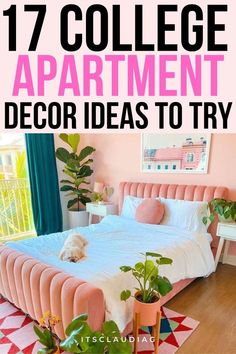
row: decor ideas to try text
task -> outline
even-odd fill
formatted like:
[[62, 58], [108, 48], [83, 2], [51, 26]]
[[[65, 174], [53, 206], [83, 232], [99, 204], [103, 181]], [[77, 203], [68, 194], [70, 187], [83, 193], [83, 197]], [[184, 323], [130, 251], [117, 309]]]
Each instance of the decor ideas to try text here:
[[227, 1], [215, 4], [202, 1], [192, 5], [187, 2], [164, 4], [149, 1], [137, 5], [133, 0], [128, 3], [119, 1], [115, 4], [87, 4], [68, 3], [60, 4], [55, 8], [54, 4], [29, 4], [22, 0], [9, 6], [0, 3], [3, 40], [1, 46], [2, 60], [6, 62], [0, 75], [5, 86], [1, 89], [3, 105], [3, 120], [0, 124], [0, 129], [7, 131], [21, 130], [25, 132], [34, 131], [47, 132], [73, 130], [87, 131], [92, 130], [98, 132], [105, 130], [114, 131], [138, 131], [143, 130], [155, 132], [183, 130], [182, 132], [201, 130], [217, 130], [236, 129], [233, 119], [234, 113], [231, 84], [232, 69], [230, 64], [233, 56], [231, 42], [233, 9], [227, 5]]

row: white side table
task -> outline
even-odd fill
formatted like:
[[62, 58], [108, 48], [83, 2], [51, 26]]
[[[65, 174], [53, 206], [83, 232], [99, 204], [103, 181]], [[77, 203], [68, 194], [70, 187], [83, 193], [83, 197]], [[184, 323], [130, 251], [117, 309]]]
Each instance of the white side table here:
[[218, 246], [216, 255], [215, 260], [215, 265], [217, 269], [217, 267], [219, 260], [223, 247], [225, 240], [226, 242], [226, 243], [223, 256], [223, 262], [222, 262], [224, 265], [227, 256], [229, 247], [230, 241], [236, 241], [236, 223], [223, 223], [219, 222], [218, 224], [217, 231], [217, 236], [221, 237], [220, 238], [219, 244]]
[[100, 220], [102, 219], [100, 218], [109, 215], [116, 215], [117, 213], [117, 205], [110, 203], [107, 202], [106, 204], [105, 202], [101, 204], [99, 203], [87, 203], [86, 206], [86, 210], [89, 214], [89, 226], [92, 222], [92, 216], [95, 215], [99, 216]]

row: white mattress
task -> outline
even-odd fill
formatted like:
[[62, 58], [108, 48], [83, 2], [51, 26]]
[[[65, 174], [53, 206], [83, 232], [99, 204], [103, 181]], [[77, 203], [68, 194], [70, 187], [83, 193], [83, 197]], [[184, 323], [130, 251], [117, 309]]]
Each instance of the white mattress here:
[[[209, 241], [206, 235], [180, 230], [169, 226], [140, 224], [133, 220], [111, 215], [104, 218], [100, 224], [95, 224], [90, 226], [53, 234], [7, 244], [10, 247], [33, 257], [45, 263], [61, 269], [74, 276], [93, 283], [102, 289], [104, 293], [106, 304], [106, 320], [113, 319], [122, 331], [132, 318], [132, 298], [125, 303], [120, 301], [119, 296], [121, 291], [125, 289], [132, 289], [137, 285], [130, 273], [121, 273], [119, 269], [120, 265], [133, 265], [142, 258], [139, 252], [151, 251], [160, 253], [165, 256], [173, 258], [173, 266], [166, 265], [161, 267], [161, 274], [167, 276], [170, 280], [173, 283], [183, 279], [203, 276], [207, 276], [214, 271], [214, 261]], [[58, 255], [66, 238], [71, 232], [78, 232], [84, 236], [89, 242], [86, 252], [87, 259], [79, 263], [72, 263], [60, 261]]]

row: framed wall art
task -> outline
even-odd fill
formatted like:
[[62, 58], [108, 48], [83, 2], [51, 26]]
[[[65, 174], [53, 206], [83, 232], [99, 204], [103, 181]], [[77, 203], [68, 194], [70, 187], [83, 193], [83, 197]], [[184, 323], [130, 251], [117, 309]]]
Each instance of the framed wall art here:
[[141, 168], [142, 172], [163, 173], [208, 173], [208, 168], [209, 156], [210, 152], [211, 134], [167, 134], [163, 135], [157, 134], [142, 134]]

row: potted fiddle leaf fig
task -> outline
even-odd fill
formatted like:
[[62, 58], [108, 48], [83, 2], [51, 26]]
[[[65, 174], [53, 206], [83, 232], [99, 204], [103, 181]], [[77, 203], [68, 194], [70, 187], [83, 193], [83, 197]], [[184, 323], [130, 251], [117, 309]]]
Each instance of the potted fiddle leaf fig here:
[[[146, 252], [143, 257], [145, 257], [144, 262], [139, 262], [134, 265], [134, 267], [128, 266], [121, 266], [120, 269], [123, 272], [131, 272], [133, 276], [137, 281], [138, 287], [135, 288], [136, 291], [134, 295], [134, 314], [137, 313], [140, 315], [140, 326], [151, 326], [156, 324], [157, 312], [160, 312], [160, 298], [170, 292], [173, 288], [169, 280], [165, 276], [160, 276], [159, 271], [159, 267], [165, 265], [172, 265], [172, 259], [164, 257], [160, 254], [152, 252]], [[125, 290], [121, 292], [120, 297], [122, 301], [127, 301], [132, 295], [130, 290]]]
[[88, 317], [87, 314], [82, 314], [74, 319], [68, 326], [65, 331], [67, 338], [60, 343], [60, 348], [64, 351], [68, 353], [78, 353], [85, 354], [83, 353], [94, 354], [132, 354], [132, 347], [130, 342], [124, 338], [122, 338], [119, 329], [114, 321], [108, 321], [104, 323], [101, 331], [93, 331], [90, 327], [87, 322]]
[[208, 203], [208, 208], [210, 212], [210, 216], [204, 216], [202, 220], [205, 225], [207, 225], [208, 221], [212, 222], [214, 221], [216, 216], [218, 216], [220, 221], [225, 222], [235, 222], [236, 220], [236, 201], [227, 201], [226, 199], [220, 198], [215, 198]]
[[78, 151], [78, 147], [80, 142], [80, 134], [60, 134], [59, 138], [69, 146], [69, 150], [61, 147], [56, 150], [56, 157], [64, 163], [63, 173], [69, 177], [60, 181], [63, 186], [59, 189], [63, 192], [67, 192], [67, 196], [71, 197], [68, 202], [67, 206], [69, 213], [69, 223], [71, 228], [74, 228], [78, 226], [84, 226], [88, 225], [88, 213], [80, 207], [85, 205], [92, 200], [89, 198], [90, 190], [86, 187], [89, 183], [87, 178], [91, 176], [93, 172], [90, 166], [93, 160], [90, 156], [95, 150], [93, 147], [89, 146], [84, 147], [81, 151]]

